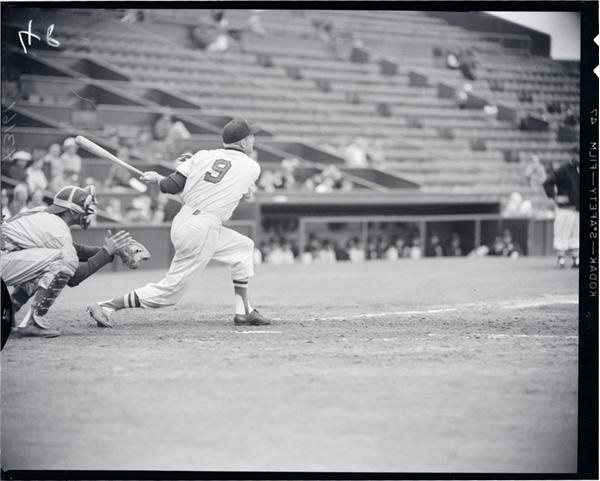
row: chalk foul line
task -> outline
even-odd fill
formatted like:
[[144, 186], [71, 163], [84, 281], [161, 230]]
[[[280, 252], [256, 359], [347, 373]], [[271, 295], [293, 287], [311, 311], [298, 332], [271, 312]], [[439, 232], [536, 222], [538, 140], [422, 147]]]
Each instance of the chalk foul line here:
[[376, 318], [392, 316], [403, 316], [433, 314], [439, 314], [477, 308], [504, 309], [521, 309], [561, 304], [578, 304], [578, 299], [577, 295], [551, 295], [540, 298], [535, 298], [495, 302], [465, 303], [431, 309], [417, 310], [403, 310], [385, 311], [365, 313], [343, 316], [336, 316], [309, 318], [301, 319], [300, 322], [321, 321], [330, 321], [354, 319], [361, 319]]

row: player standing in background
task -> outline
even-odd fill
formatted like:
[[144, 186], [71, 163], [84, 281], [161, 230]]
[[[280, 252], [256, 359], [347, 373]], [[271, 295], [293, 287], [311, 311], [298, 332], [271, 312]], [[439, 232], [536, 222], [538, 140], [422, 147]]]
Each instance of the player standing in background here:
[[88, 306], [88, 310], [99, 326], [110, 327], [112, 312], [126, 308], [159, 308], [173, 305], [181, 299], [193, 278], [202, 271], [211, 259], [227, 264], [230, 268], [234, 289], [235, 309], [234, 324], [239, 325], [265, 325], [271, 322], [251, 306], [248, 297], [248, 281], [253, 274], [254, 241], [231, 229], [223, 227], [222, 223], [229, 219], [242, 198], [249, 199], [255, 190], [255, 183], [260, 174], [260, 165], [249, 156], [254, 151], [254, 135], [258, 129], [253, 128], [243, 119], [233, 119], [224, 128], [222, 134], [223, 148], [211, 150], [201, 150], [186, 160], [169, 177], [164, 177], [155, 172], [146, 172], [141, 178], [142, 182], [158, 184], [163, 193], [180, 194], [184, 205], [173, 221], [170, 236], [175, 249], [175, 254], [165, 278], [156, 283], [150, 283], [123, 296]]
[[64, 287], [77, 285], [112, 260], [113, 254], [117, 254], [132, 240], [127, 232], [121, 231], [114, 235], [108, 234], [102, 247], [86, 246], [73, 243], [70, 226], [78, 225], [85, 229], [89, 226], [90, 216], [94, 214], [96, 201], [93, 187], [80, 188], [73, 186], [63, 187], [55, 196], [51, 207], [33, 209], [12, 217], [2, 225], [1, 242], [0, 273], [6, 285], [14, 287], [11, 297], [15, 313], [33, 296], [32, 305], [15, 331], [16, 335], [22, 337], [55, 337], [60, 335], [60, 331], [50, 329], [43, 319]]
[[579, 268], [579, 226], [580, 194], [580, 179], [579, 168], [580, 162], [579, 147], [575, 147], [572, 151], [570, 160], [549, 175], [543, 184], [546, 195], [554, 201], [556, 205], [554, 225], [554, 247], [558, 254], [558, 264], [560, 268], [565, 268], [565, 256], [568, 251], [572, 255], [572, 268]]

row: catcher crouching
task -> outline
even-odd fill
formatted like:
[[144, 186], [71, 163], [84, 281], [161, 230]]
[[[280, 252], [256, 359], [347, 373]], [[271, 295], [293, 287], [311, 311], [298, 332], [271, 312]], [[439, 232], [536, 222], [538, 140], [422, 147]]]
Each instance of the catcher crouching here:
[[55, 195], [52, 206], [45, 208], [37, 208], [12, 217], [2, 224], [1, 241], [0, 273], [6, 285], [13, 288], [11, 296], [15, 313], [33, 297], [31, 305], [21, 322], [14, 326], [14, 335], [20, 337], [55, 337], [60, 335], [59, 330], [51, 329], [45, 319], [46, 314], [64, 287], [78, 285], [114, 259], [117, 254], [129, 268], [134, 269], [151, 256], [145, 247], [133, 239], [128, 232], [120, 231], [113, 235], [109, 230], [102, 246], [90, 246], [73, 243], [70, 226], [78, 225], [86, 230], [95, 212], [97, 202], [93, 186], [82, 188], [74, 186], [66, 186]]

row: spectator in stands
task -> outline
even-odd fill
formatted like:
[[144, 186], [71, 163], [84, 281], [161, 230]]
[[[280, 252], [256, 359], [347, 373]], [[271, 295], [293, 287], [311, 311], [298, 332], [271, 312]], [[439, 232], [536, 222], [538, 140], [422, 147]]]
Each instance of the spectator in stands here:
[[31, 165], [27, 168], [26, 173], [27, 176], [26, 181], [30, 193], [36, 192], [34, 191], [38, 190], [45, 191], [48, 186], [48, 182], [45, 175], [43, 171], [43, 165], [44, 163], [43, 158], [39, 158], [34, 160]]
[[9, 205], [9, 209], [11, 217], [16, 215], [27, 210], [27, 202], [29, 195], [29, 193], [27, 185], [23, 183], [18, 183], [15, 187], [13, 191], [13, 196], [12, 200]]
[[191, 135], [184, 123], [180, 121], [174, 121], [170, 112], [166, 112], [156, 120], [153, 125], [152, 130], [153, 139], [162, 144], [162, 150], [167, 158], [171, 158], [175, 155], [176, 149], [176, 142], [181, 139], [188, 139]]
[[144, 196], [140, 196], [133, 199], [131, 207], [127, 209], [125, 216], [126, 220], [133, 223], [150, 223], [152, 219], [151, 204], [151, 198], [145, 195]]
[[530, 187], [535, 188], [543, 187], [542, 186], [547, 176], [545, 167], [542, 165], [538, 156], [533, 153], [530, 157], [530, 161], [525, 169], [525, 176], [528, 182]]
[[460, 67], [460, 63], [459, 59], [460, 55], [460, 49], [457, 51], [449, 51], [451, 50], [446, 51], [446, 67], [450, 69], [455, 70], [459, 68]]
[[503, 231], [502, 240], [503, 246], [502, 255], [506, 257], [515, 258], [519, 257], [522, 253], [520, 246], [515, 242], [513, 240], [512, 234], [508, 228]]
[[437, 231], [433, 231], [430, 237], [426, 247], [426, 257], [440, 257], [444, 256], [444, 254], [439, 235]]
[[111, 197], [108, 201], [108, 203], [105, 209], [106, 213], [110, 216], [116, 220], [123, 220], [122, 210], [122, 206], [121, 201], [117, 198]]
[[262, 23], [262, 18], [261, 20], [260, 14], [262, 10], [251, 9], [247, 22], [250, 31], [260, 36], [266, 36], [267, 32]]
[[281, 164], [283, 180], [285, 189], [293, 189], [297, 187], [296, 174], [296, 170], [300, 165], [300, 159], [293, 157], [282, 159]]
[[70, 185], [78, 185], [82, 167], [82, 159], [77, 153], [78, 147], [73, 137], [68, 137], [63, 143], [63, 151], [61, 158], [63, 165], [65, 182]]
[[210, 14], [211, 19], [214, 25], [220, 28], [227, 28], [229, 24], [226, 14], [226, 10], [222, 9], [211, 9]]
[[377, 244], [377, 242], [374, 236], [370, 236], [367, 238], [367, 242], [365, 251], [367, 260], [375, 260], [380, 258], [380, 250]]
[[579, 118], [575, 113], [571, 106], [567, 106], [569, 107], [566, 110], [565, 115], [563, 121], [563, 125], [566, 127], [573, 129], [577, 128], [579, 124]]
[[366, 254], [364, 246], [362, 242], [356, 237], [354, 237], [348, 241], [347, 246], [347, 251], [350, 262], [361, 262], [366, 260]]
[[412, 242], [412, 246], [410, 248], [410, 253], [409, 257], [412, 259], [420, 259], [422, 256], [421, 242], [419, 237], [415, 237]]
[[333, 264], [337, 262], [337, 261], [333, 244], [329, 239], [325, 239], [322, 243], [321, 248], [317, 252], [316, 258], [316, 262], [324, 264]]
[[347, 167], [368, 167], [367, 156], [367, 152], [368, 142], [365, 138], [361, 137], [356, 137], [352, 142], [343, 149], [343, 154]]
[[10, 198], [9, 193], [7, 189], [2, 189], [1, 192], [1, 215], [2, 221], [11, 217], [11, 214], [9, 208]]
[[48, 205], [44, 200], [44, 193], [40, 188], [33, 190], [28, 203], [27, 206], [28, 209], [32, 209], [38, 207], [47, 207]]
[[385, 166], [386, 160], [386, 156], [385, 151], [383, 145], [383, 141], [381, 138], [377, 138], [368, 144], [367, 151], [367, 161], [370, 166], [374, 168], [380, 168]]
[[449, 252], [451, 256], [462, 256], [463, 254], [461, 244], [461, 239], [459, 234], [455, 232], [451, 234], [451, 239], [449, 248]]
[[120, 19], [121, 22], [127, 23], [131, 23], [140, 22], [144, 20], [145, 14], [143, 10], [139, 9], [125, 9], [123, 15]]
[[502, 215], [506, 217], [528, 217], [532, 215], [532, 204], [530, 200], [525, 200], [522, 195], [518, 192], [513, 192], [510, 197], [503, 210]]
[[67, 185], [64, 178], [64, 171], [63, 162], [61, 156], [61, 149], [60, 144], [54, 143], [50, 145], [47, 154], [43, 157], [43, 161], [46, 166], [46, 169], [49, 174], [49, 188], [52, 192], [56, 192]]
[[392, 241], [387, 247], [385, 250], [384, 258], [387, 260], [394, 261], [398, 260], [400, 257], [401, 249], [399, 249], [397, 244], [398, 240], [394, 241]]
[[276, 180], [275, 173], [270, 170], [266, 170], [262, 172], [262, 173], [257, 183], [259, 189], [269, 193], [276, 191]]
[[489, 252], [489, 255], [494, 256], [502, 256], [505, 248], [505, 246], [501, 236], [497, 235], [495, 238], [493, 243]]
[[275, 265], [290, 265], [294, 263], [294, 256], [289, 243], [283, 239], [280, 239], [279, 243], [273, 240], [270, 247], [268, 256], [265, 259], [267, 263]]
[[460, 109], [464, 109], [468, 100], [468, 96], [473, 90], [473, 86], [469, 83], [464, 83], [460, 89], [456, 89], [456, 100], [457, 104]]
[[29, 152], [22, 150], [13, 153], [7, 166], [3, 168], [5, 175], [19, 182], [27, 182], [27, 169], [32, 161], [32, 156]]
[[459, 56], [459, 69], [465, 78], [472, 81], [476, 80], [477, 76], [477, 63], [475, 53], [472, 49], [468, 49]]

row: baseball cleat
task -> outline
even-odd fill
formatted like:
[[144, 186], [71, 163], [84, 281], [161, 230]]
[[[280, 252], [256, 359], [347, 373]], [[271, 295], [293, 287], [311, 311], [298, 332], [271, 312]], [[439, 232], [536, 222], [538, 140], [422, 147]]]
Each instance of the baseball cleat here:
[[97, 303], [92, 304], [88, 305], [86, 309], [92, 319], [96, 321], [98, 327], [113, 328], [110, 317], [104, 308]]
[[271, 324], [271, 320], [266, 318], [262, 315], [255, 309], [249, 313], [244, 315], [240, 314], [236, 314], [234, 317], [234, 325], [267, 325]]
[[36, 322], [32, 322], [27, 325], [23, 327], [19, 327], [15, 328], [13, 332], [15, 337], [19, 338], [24, 337], [31, 337], [52, 338], [57, 337], [61, 335], [60, 331], [41, 327]]
[[579, 258], [574, 258], [572, 264], [572, 266], [571, 267], [575, 269], [575, 268], [579, 268]]
[[558, 266], [560, 269], [564, 269], [566, 265], [565, 262], [565, 258], [561, 256], [559, 256], [558, 259]]

